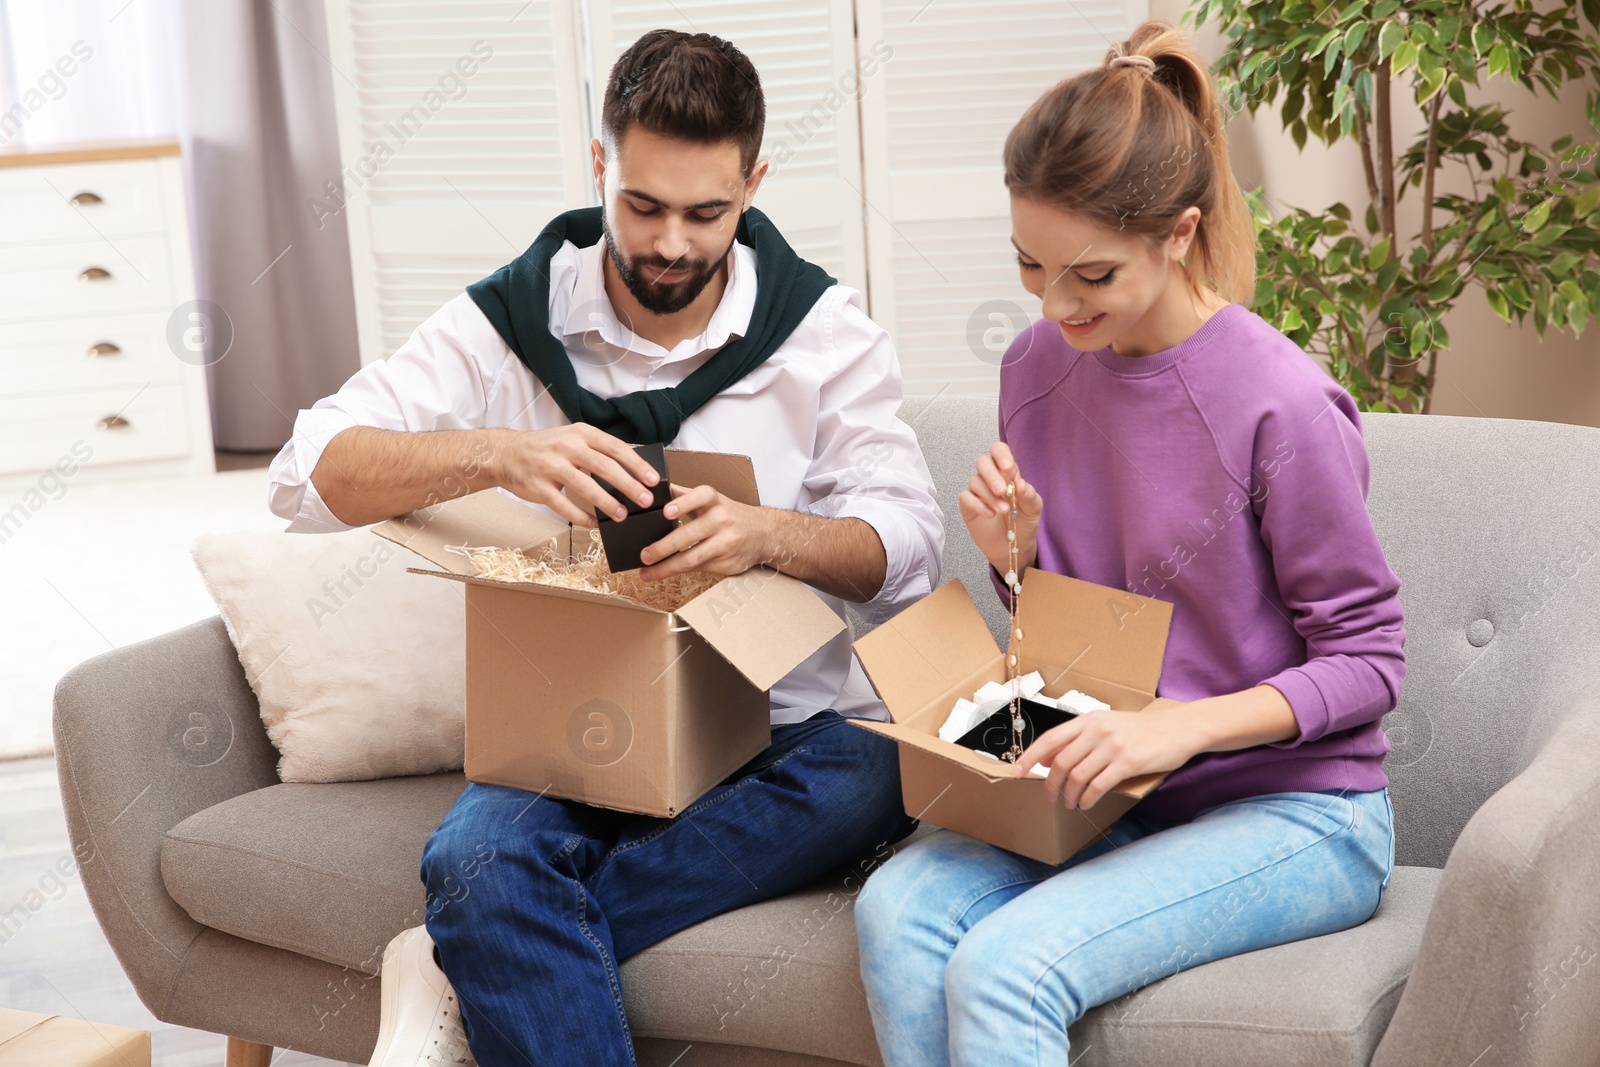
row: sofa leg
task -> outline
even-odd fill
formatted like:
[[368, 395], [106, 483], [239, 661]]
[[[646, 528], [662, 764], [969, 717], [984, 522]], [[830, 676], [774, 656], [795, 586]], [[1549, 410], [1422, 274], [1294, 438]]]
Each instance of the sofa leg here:
[[226, 1067], [269, 1067], [274, 1047], [229, 1037], [227, 1041]]

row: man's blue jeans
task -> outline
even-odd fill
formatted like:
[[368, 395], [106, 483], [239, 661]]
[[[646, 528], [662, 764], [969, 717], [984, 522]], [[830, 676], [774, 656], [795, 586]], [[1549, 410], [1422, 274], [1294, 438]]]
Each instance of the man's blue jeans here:
[[1209, 808], [1189, 822], [1166, 826], [1140, 817], [1136, 808], [1112, 825], [1103, 839], [1056, 867], [951, 832], [939, 831], [902, 850], [868, 878], [856, 901], [855, 917], [862, 955], [862, 975], [885, 1067], [1064, 1065], [1070, 1062], [1068, 1028], [1090, 1009], [1186, 968], [1239, 953], [1353, 927], [1374, 914], [1393, 867], [1392, 815], [1386, 790], [1360, 793], [1291, 792], [1252, 797]]
[[896, 745], [829, 710], [800, 723], [773, 726], [772, 745], [672, 820], [622, 813], [508, 787], [469, 783], [425, 846], [420, 870], [430, 900], [425, 922], [459, 1002], [470, 1046], [481, 1067], [632, 1067], [636, 1063], [619, 981], [619, 961], [687, 927], [723, 912], [788, 893], [911, 832], [917, 824], [903, 812]]

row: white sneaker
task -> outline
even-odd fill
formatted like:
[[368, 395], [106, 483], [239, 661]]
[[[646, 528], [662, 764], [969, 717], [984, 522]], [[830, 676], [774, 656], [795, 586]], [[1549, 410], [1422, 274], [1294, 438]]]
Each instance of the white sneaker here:
[[381, 1008], [379, 1037], [369, 1067], [476, 1067], [461, 1022], [457, 996], [433, 956], [434, 943], [424, 926], [416, 926], [395, 935], [384, 951], [380, 976]]

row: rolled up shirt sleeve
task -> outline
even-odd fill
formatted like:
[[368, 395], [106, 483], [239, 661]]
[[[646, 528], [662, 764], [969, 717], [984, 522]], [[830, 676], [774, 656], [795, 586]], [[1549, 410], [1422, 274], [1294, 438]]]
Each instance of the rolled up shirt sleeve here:
[[348, 412], [333, 407], [323, 408], [332, 398], [327, 398], [297, 413], [291, 438], [280, 450], [271, 463], [269, 470], [268, 503], [273, 514], [290, 521], [286, 532], [307, 533], [336, 532], [353, 528], [337, 518], [327, 506], [316, 489], [311, 477], [328, 442], [343, 430], [359, 424]]
[[826, 318], [826, 333], [834, 370], [820, 388], [818, 426], [813, 455], [804, 484], [814, 503], [807, 511], [833, 518], [857, 517], [871, 526], [882, 542], [886, 558], [885, 579], [876, 594], [857, 609], [875, 625], [930, 592], [938, 584], [945, 532], [930, 473], [912, 429], [897, 416], [904, 396], [899, 365], [889, 334], [865, 314], [858, 291], [838, 286], [823, 298], [831, 301]]
[[[1397, 705], [1405, 672], [1404, 629], [1399, 580], [1387, 563], [1366, 507], [1370, 467], [1355, 403], [1332, 381], [1316, 403], [1288, 404], [1260, 421], [1254, 445], [1256, 467], [1268, 489], [1255, 504], [1262, 539], [1271, 553], [1278, 591], [1307, 647], [1307, 661], [1262, 680], [1285, 695], [1301, 731], [1297, 738], [1271, 744], [1285, 749], [1376, 721]], [[1275, 459], [1284, 463], [1276, 477], [1268, 474]]]
[[330, 441], [340, 432], [354, 426], [413, 432], [484, 427], [489, 398], [505, 368], [504, 352], [493, 352], [472, 340], [482, 333], [481, 317], [464, 292], [423, 322], [388, 359], [368, 364], [349, 379], [338, 392], [298, 412], [290, 439], [269, 465], [268, 504], [273, 513], [289, 521], [288, 532], [333, 532], [351, 529], [328, 509], [310, 478]]

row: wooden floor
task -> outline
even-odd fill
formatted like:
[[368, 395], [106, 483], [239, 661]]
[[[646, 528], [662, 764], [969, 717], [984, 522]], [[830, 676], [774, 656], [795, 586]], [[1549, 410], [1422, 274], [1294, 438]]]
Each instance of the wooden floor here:
[[[71, 854], [52, 757], [0, 761], [0, 916], [37, 891], [44, 901], [19, 928], [0, 927], [0, 1007], [75, 1017], [152, 1031], [154, 1067], [223, 1067], [226, 1041], [220, 1035], [160, 1023], [142, 1006], [96, 922], [81, 884], [75, 876], [57, 881], [53, 867]], [[272, 1067], [332, 1067], [336, 1062], [280, 1049], [271, 1060]]]

